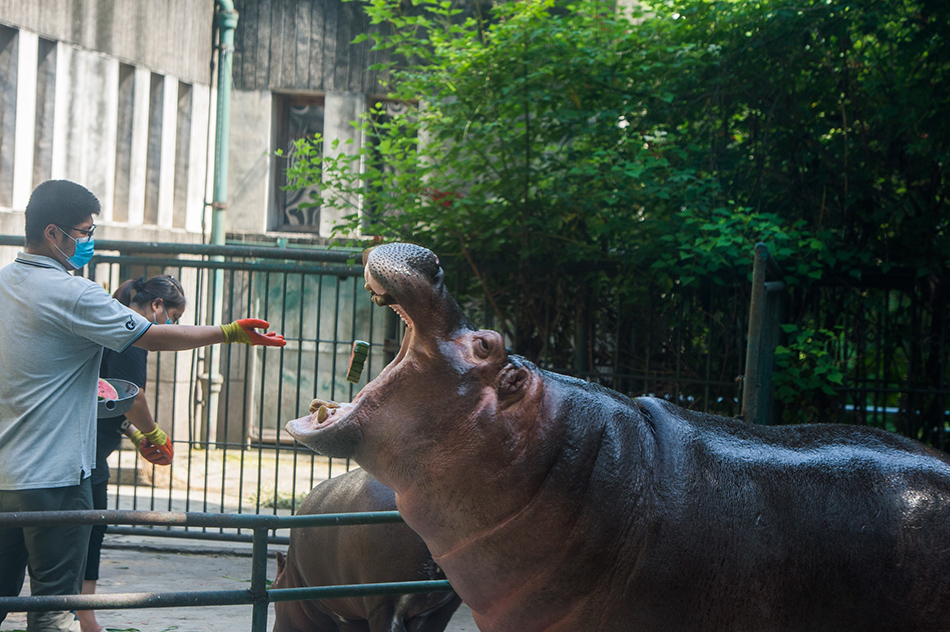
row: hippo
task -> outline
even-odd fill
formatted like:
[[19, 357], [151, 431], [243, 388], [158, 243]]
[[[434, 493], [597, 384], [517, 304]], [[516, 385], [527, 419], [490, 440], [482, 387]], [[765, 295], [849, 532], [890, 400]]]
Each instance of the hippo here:
[[446, 288], [437, 255], [412, 244], [385, 244], [364, 253], [366, 286], [375, 304], [392, 307], [407, 325], [399, 355], [348, 403], [334, 403], [286, 424], [294, 438], [323, 455], [352, 458], [395, 493], [396, 505], [409, 526], [420, 535], [483, 632], [683, 632], [950, 631], [950, 458], [919, 443], [879, 429], [832, 424], [765, 426], [687, 410], [660, 399], [628, 397], [598, 385], [543, 370], [507, 350], [499, 333], [474, 328]]
[[[360, 526], [292, 528], [287, 556], [277, 553], [278, 574], [271, 588], [290, 588], [330, 585], [445, 579], [444, 575], [433, 561], [423, 541], [403, 523]], [[404, 595], [388, 595], [317, 600], [275, 602], [275, 632], [442, 632], [462, 602], [453, 591]], [[297, 515], [395, 510], [394, 493], [361, 469], [355, 469], [318, 484], [308, 495], [297, 511]]]

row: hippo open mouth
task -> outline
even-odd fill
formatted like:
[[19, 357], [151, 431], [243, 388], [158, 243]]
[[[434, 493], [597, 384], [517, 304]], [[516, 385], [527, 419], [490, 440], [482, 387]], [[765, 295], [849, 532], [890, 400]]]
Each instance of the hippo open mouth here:
[[315, 400], [311, 404], [310, 415], [288, 422], [286, 429], [297, 440], [319, 453], [328, 456], [351, 457], [362, 441], [361, 421], [374, 415], [382, 406], [399, 381], [397, 376], [416, 367], [415, 357], [429, 355], [426, 350], [442, 341], [449, 340], [459, 330], [473, 330], [472, 326], [444, 285], [444, 274], [434, 253], [422, 247], [404, 243], [381, 245], [363, 252], [366, 286], [375, 305], [391, 307], [405, 323], [406, 330], [399, 352], [394, 360], [357, 394], [350, 404]]

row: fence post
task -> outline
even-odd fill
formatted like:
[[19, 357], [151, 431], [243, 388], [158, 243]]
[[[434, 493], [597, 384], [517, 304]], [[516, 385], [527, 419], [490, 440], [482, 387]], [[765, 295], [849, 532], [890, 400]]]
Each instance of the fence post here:
[[[755, 255], [752, 266], [752, 295], [749, 301], [749, 334], [746, 342], [745, 373], [742, 383], [742, 419], [751, 423], [765, 423], [768, 410], [761, 410], [761, 389], [770, 387], [768, 383], [762, 385], [762, 352], [764, 332], [766, 291], [765, 284], [765, 267], [769, 258], [769, 250], [762, 242], [755, 244]], [[771, 364], [768, 371], [771, 375]]]
[[267, 528], [256, 527], [253, 531], [252, 558], [251, 584], [250, 591], [254, 599], [252, 615], [252, 625], [251, 632], [266, 632], [269, 601], [266, 588], [267, 548]]

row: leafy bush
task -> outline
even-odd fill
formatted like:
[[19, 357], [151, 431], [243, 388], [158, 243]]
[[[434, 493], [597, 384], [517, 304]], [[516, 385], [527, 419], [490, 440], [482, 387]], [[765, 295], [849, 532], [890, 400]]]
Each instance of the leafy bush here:
[[[599, 344], [589, 334], [614, 302], [626, 310], [670, 300], [683, 289], [742, 285], [749, 276], [753, 244], [764, 241], [786, 270], [790, 322], [800, 322], [820, 297], [817, 283], [908, 266], [944, 285], [950, 256], [947, 169], [950, 162], [950, 3], [935, 0], [710, 2], [705, 0], [648, 0], [626, 15], [609, 2], [534, 0], [494, 5], [486, 15], [469, 14], [446, 0], [372, 0], [363, 5], [379, 30], [368, 34], [390, 78], [390, 99], [411, 105], [409, 114], [392, 119], [376, 106], [358, 123], [367, 141], [360, 149], [321, 155], [322, 137], [303, 142], [292, 178], [300, 188], [316, 182], [334, 193], [322, 203], [344, 211], [339, 234], [414, 241], [467, 268], [454, 290], [464, 300], [485, 296], [484, 322], [504, 332], [517, 352], [558, 365], [572, 358], [601, 358], [605, 365], [621, 366], [619, 345]], [[822, 329], [790, 331], [775, 374], [788, 409], [835, 384], [847, 358], [819, 353], [836, 330], [828, 322]], [[699, 337], [723, 317], [688, 312], [678, 328]], [[703, 347], [699, 339], [678, 343], [680, 350]], [[623, 330], [621, 315], [607, 317]]]
[[783, 408], [781, 415], [784, 422], [812, 422], [828, 420], [829, 416], [824, 409], [828, 406], [834, 406], [836, 393], [835, 388], [843, 385], [845, 375], [840, 356], [840, 343], [843, 333], [842, 328], [838, 327], [832, 330], [807, 328], [792, 324], [782, 326], [788, 342], [777, 347], [775, 353], [775, 372], [773, 376], [774, 396]]

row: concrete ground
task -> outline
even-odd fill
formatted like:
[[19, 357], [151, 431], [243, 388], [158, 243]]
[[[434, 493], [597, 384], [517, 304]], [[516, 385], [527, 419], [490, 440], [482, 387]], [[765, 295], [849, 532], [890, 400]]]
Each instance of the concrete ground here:
[[[107, 534], [102, 554], [98, 593], [174, 592], [193, 590], [241, 590], [249, 586], [251, 570], [250, 544]], [[102, 610], [97, 612], [97, 619], [107, 632], [250, 632], [252, 607], [248, 605], [228, 606], [126, 610]], [[470, 610], [463, 604], [446, 628], [447, 632], [477, 632]], [[4, 631], [26, 630], [26, 613], [10, 613], [0, 627]], [[287, 548], [269, 544], [268, 579], [272, 580], [276, 574], [275, 552]], [[273, 605], [270, 605], [267, 630], [273, 628]]]

